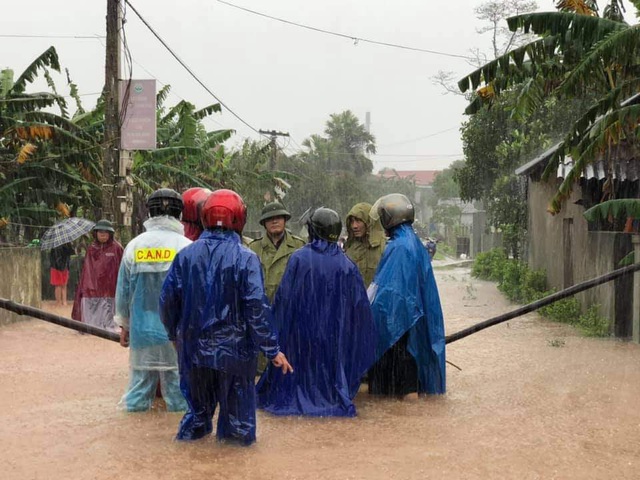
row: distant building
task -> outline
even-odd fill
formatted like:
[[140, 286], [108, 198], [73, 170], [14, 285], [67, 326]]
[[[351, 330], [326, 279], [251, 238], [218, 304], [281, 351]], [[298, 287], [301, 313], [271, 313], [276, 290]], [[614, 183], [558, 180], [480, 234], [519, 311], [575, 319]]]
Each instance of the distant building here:
[[433, 213], [428, 205], [428, 199], [432, 193], [432, 185], [436, 177], [442, 171], [438, 170], [398, 170], [385, 168], [379, 172], [378, 176], [384, 178], [392, 179], [394, 178], [413, 181], [417, 187], [415, 197], [413, 200], [416, 207], [416, 219], [422, 223], [427, 223]]

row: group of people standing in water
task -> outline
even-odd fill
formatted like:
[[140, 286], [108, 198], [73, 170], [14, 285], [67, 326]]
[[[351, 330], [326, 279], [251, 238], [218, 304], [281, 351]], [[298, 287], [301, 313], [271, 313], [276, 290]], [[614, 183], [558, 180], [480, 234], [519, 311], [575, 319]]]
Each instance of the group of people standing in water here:
[[[412, 228], [415, 213], [413, 203], [403, 194], [386, 195], [373, 204], [359, 203], [346, 216], [347, 241], [341, 247], [342, 220], [336, 211], [323, 207], [308, 210], [300, 221], [308, 230], [308, 242], [292, 234], [285, 226], [292, 215], [277, 201], [264, 206], [259, 220], [266, 233], [254, 241], [242, 236], [247, 214], [246, 205], [238, 193], [224, 189], [213, 191], [195, 188], [180, 194], [170, 189], [160, 189], [148, 197], [149, 218], [145, 223], [145, 232], [132, 240], [120, 255], [114, 302], [114, 321], [120, 329], [121, 344], [130, 348], [130, 382], [121, 404], [129, 411], [148, 410], [156, 394], [161, 394], [170, 411], [187, 410], [178, 429], [177, 440], [196, 440], [213, 432], [213, 414], [218, 410], [217, 439], [248, 445], [256, 440], [256, 407], [276, 415], [356, 416], [354, 399], [366, 377], [369, 394], [402, 397], [408, 394], [445, 394], [445, 342], [443, 316], [429, 254]], [[81, 299], [82, 311], [107, 311], [107, 306], [90, 297]]]

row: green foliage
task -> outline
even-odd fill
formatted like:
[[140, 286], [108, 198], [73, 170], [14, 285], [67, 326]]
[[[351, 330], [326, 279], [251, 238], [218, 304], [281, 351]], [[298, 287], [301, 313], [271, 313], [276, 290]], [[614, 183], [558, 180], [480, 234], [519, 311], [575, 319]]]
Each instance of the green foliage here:
[[577, 326], [586, 336], [595, 337], [604, 337], [609, 336], [611, 326], [609, 320], [598, 314], [599, 305], [591, 305], [587, 311], [587, 312], [580, 316], [578, 320]]
[[366, 156], [376, 152], [375, 137], [367, 131], [365, 127], [351, 111], [347, 110], [341, 113], [330, 115], [330, 119], [326, 122], [325, 137], [316, 134], [303, 141], [303, 146], [309, 150], [301, 155], [302, 159], [319, 164], [325, 171], [350, 172], [357, 176], [371, 173], [373, 169], [373, 162]]
[[[523, 262], [508, 258], [504, 249], [496, 248], [478, 255], [472, 267], [472, 276], [479, 278], [498, 282], [498, 289], [510, 300], [517, 303], [530, 303], [547, 296], [554, 292], [547, 290], [546, 273], [542, 270], [533, 271]], [[609, 335], [610, 325], [608, 320], [598, 315], [598, 305], [592, 305], [582, 316], [579, 301], [574, 297], [559, 300], [538, 310], [540, 314], [554, 321], [573, 325], [580, 329], [585, 335], [602, 337]]]
[[498, 285], [498, 289], [503, 292], [508, 299], [514, 302], [520, 303], [524, 302], [522, 289], [524, 284], [524, 280], [528, 267], [523, 262], [512, 260], [504, 263], [502, 270], [502, 278]]
[[528, 116], [518, 116], [514, 114], [514, 108], [518, 101], [517, 91], [507, 92], [495, 99], [491, 106], [484, 106], [467, 121], [462, 130], [463, 149], [465, 154], [465, 165], [455, 171], [454, 177], [460, 188], [460, 197], [465, 201], [482, 200], [487, 212], [487, 218], [490, 225], [503, 232], [506, 246], [511, 256], [518, 257], [528, 224], [527, 219], [526, 193], [524, 179], [517, 177], [513, 171], [551, 146], [566, 130], [567, 126], [584, 110], [586, 103], [580, 100], [547, 98], [543, 105]]
[[433, 213], [431, 219], [432, 223], [445, 225], [445, 227], [451, 228], [459, 225], [462, 212], [461, 208], [457, 205], [453, 204], [440, 204], [433, 207]]
[[429, 200], [430, 206], [435, 207], [439, 200], [451, 199], [460, 197], [460, 189], [455, 179], [456, 170], [463, 168], [466, 163], [462, 160], [457, 160], [437, 175], [434, 180], [431, 186], [433, 191], [433, 195]]
[[560, 300], [542, 308], [539, 311], [540, 314], [557, 322], [571, 324], [576, 324], [580, 316], [580, 306], [578, 301], [573, 297]]
[[640, 219], [640, 199], [616, 199], [614, 200], [609, 200], [596, 205], [590, 208], [583, 213], [584, 217], [590, 222], [594, 222], [600, 219], [608, 219], [610, 216], [616, 218], [626, 218], [630, 217], [636, 219]]
[[503, 269], [508, 259], [506, 252], [503, 248], [495, 248], [486, 252], [479, 253], [474, 261], [471, 274], [475, 277], [480, 279], [501, 282], [503, 275]]
[[[82, 205], [90, 209], [99, 198], [100, 168], [100, 137], [91, 125], [82, 124], [76, 117], [69, 118], [66, 101], [58, 92], [49, 70], [61, 71], [55, 48], [50, 47], [32, 62], [30, 66], [14, 81], [12, 71], [8, 69], [0, 72], [0, 178], [6, 186], [0, 193], [0, 218], [5, 218], [13, 223], [0, 232], [0, 237], [6, 241], [15, 242], [24, 233], [25, 237], [35, 236], [40, 225], [52, 224], [60, 214], [71, 215]], [[44, 77], [50, 92], [27, 93], [28, 87], [40, 76]], [[68, 76], [68, 81], [73, 92], [74, 86]]]
[[[501, 95], [511, 95], [514, 90], [519, 92], [518, 104], [524, 113], [537, 112], [551, 99], [585, 99], [591, 101], [591, 106], [585, 113], [570, 120], [560, 131], [566, 134], [548, 160], [543, 179], [553, 176], [559, 163], [567, 155], [573, 159], [573, 167], [550, 202], [549, 211], [557, 213], [588, 165], [611, 152], [622, 143], [634, 150], [640, 137], [640, 105], [625, 104], [624, 100], [637, 93], [640, 83], [640, 30], [638, 25], [627, 25], [621, 16], [622, 2], [611, 0], [600, 18], [592, 10], [571, 12], [548, 12], [519, 15], [508, 19], [509, 30], [537, 34], [539, 38], [487, 63], [461, 80], [458, 85], [462, 91], [481, 87], [468, 109], [469, 114], [479, 111], [482, 105], [493, 105]], [[569, 2], [560, 2], [559, 6], [566, 7]]]

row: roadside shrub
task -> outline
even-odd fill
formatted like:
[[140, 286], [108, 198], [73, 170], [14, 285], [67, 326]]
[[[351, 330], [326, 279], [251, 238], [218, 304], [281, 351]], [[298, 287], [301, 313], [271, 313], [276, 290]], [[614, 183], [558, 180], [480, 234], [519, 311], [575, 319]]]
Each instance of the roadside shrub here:
[[576, 324], [581, 314], [580, 307], [578, 300], [572, 297], [557, 301], [539, 310], [540, 314], [554, 321], [570, 324]]
[[502, 273], [504, 266], [508, 260], [506, 252], [503, 248], [494, 248], [494, 249], [478, 254], [474, 262], [471, 273], [474, 277], [485, 280], [489, 280], [499, 282], [502, 280]]
[[610, 335], [610, 322], [607, 318], [600, 316], [598, 312], [599, 308], [599, 305], [595, 304], [590, 306], [586, 313], [580, 316], [577, 323], [577, 327], [587, 336], [594, 337], [605, 337]]
[[519, 303], [523, 303], [523, 295], [522, 293], [525, 279], [528, 268], [524, 263], [514, 260], [507, 260], [502, 267], [502, 278], [498, 285], [498, 289], [504, 293], [507, 298], [513, 302]]
[[547, 287], [546, 272], [543, 270], [531, 270], [527, 268], [525, 272], [523, 284], [521, 288], [521, 295], [523, 303], [529, 303], [539, 299], [547, 295]]
[[[511, 302], [527, 304], [545, 297], [553, 293], [553, 290], [547, 290], [546, 272], [542, 270], [531, 270], [526, 263], [513, 259], [509, 259], [504, 248], [497, 248], [477, 255], [472, 268], [472, 277], [498, 282], [498, 288]], [[576, 326], [584, 335], [597, 337], [608, 336], [610, 332], [610, 321], [598, 315], [598, 305], [592, 305], [585, 314], [581, 314], [580, 304], [576, 298], [570, 297], [555, 302], [538, 310], [541, 315], [551, 320]]]

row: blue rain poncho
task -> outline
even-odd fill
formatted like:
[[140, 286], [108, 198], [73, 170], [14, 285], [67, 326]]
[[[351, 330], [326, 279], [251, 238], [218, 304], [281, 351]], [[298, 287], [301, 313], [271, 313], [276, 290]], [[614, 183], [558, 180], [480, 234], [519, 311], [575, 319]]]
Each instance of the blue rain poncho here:
[[163, 282], [177, 252], [192, 242], [183, 235], [183, 227], [177, 219], [167, 216], [160, 216], [147, 219], [144, 224], [146, 232], [134, 238], [125, 249], [119, 271], [116, 292], [116, 311], [115, 320], [118, 325], [129, 330], [130, 340], [130, 367], [139, 370], [177, 370], [176, 352], [169, 340], [167, 333], [160, 319], [158, 303]]
[[230, 231], [206, 230], [193, 245], [178, 255], [164, 284], [160, 301], [163, 322], [172, 341], [176, 341], [180, 359], [181, 372], [192, 365], [219, 370], [236, 375], [254, 375], [256, 370], [257, 354], [259, 347], [270, 360], [277, 355], [279, 349], [268, 319], [269, 309], [265, 295], [260, 262], [257, 256], [241, 244], [240, 236]]
[[292, 374], [283, 375], [281, 371], [270, 364], [258, 383], [258, 406], [275, 415], [356, 416], [356, 409], [353, 400], [358, 390], [362, 376], [374, 361], [376, 334], [364, 283], [356, 265], [348, 259], [336, 243], [317, 239], [292, 254], [275, 297], [274, 306], [274, 323], [281, 347], [294, 369]]
[[445, 365], [445, 341], [443, 316], [437, 287], [428, 252], [422, 244], [410, 225], [405, 223], [393, 229], [369, 291], [372, 303], [371, 307], [378, 334], [378, 341], [376, 355], [378, 359], [408, 332], [407, 349], [416, 361], [418, 373], [418, 393], [441, 394], [446, 392]]
[[160, 301], [162, 318], [171, 339], [176, 342], [180, 369], [180, 385], [189, 407], [181, 422], [176, 439], [194, 440], [212, 432], [212, 417], [218, 403], [220, 407], [217, 433], [218, 439], [235, 439], [246, 445], [255, 441], [256, 413], [254, 378], [257, 366], [257, 354], [259, 349], [271, 360], [279, 353], [279, 347], [268, 318], [270, 311], [265, 293], [260, 262], [256, 254], [242, 245], [240, 236], [233, 231], [206, 230], [196, 242], [178, 255], [165, 281]]

